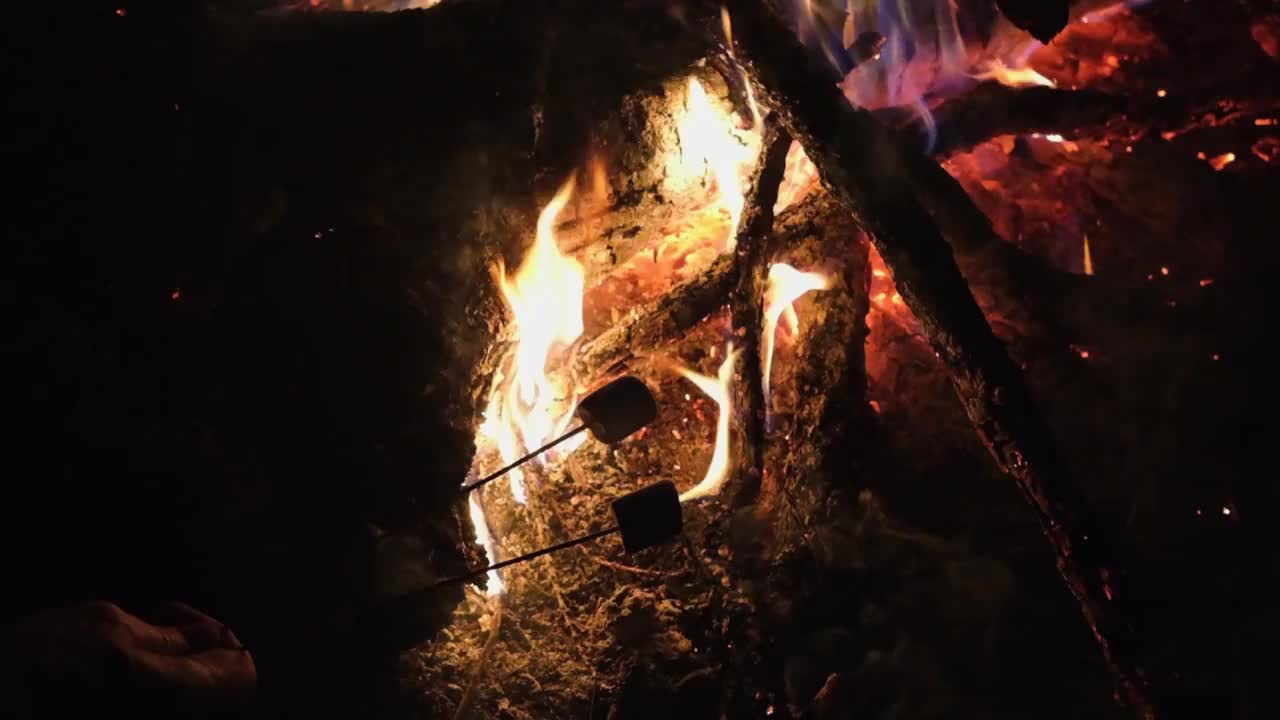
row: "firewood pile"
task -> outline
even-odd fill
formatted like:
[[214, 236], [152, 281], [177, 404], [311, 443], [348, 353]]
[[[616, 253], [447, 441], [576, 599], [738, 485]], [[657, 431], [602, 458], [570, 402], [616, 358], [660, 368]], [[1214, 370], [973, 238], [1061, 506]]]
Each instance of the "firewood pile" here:
[[[1239, 649], [1255, 621], [1247, 602], [1231, 620], [1220, 589], [1267, 581], [1225, 554], [1255, 537], [1250, 508], [1265, 506], [1247, 476], [1246, 414], [1266, 251], [1257, 227], [1275, 226], [1280, 143], [1280, 11], [1235, 3], [980, 2], [874, 3], [446, 0], [438, 2], [210, 3], [197, 78], [202, 164], [188, 304], [201, 309], [189, 333], [219, 337], [218, 382], [243, 388], [243, 406], [203, 408], [224, 432], [284, 427], [282, 439], [224, 447], [219, 461], [244, 468], [240, 494], [206, 524], [231, 532], [208, 585], [259, 589], [253, 600], [220, 599], [281, 678], [271, 701], [290, 708], [348, 703], [378, 717], [684, 718], [1173, 717], [1214, 707], [1243, 718], [1260, 698]], [[347, 636], [352, 618], [437, 579], [603, 529], [610, 500], [662, 479], [680, 487], [686, 527], [679, 543], [629, 556], [609, 537], [444, 590], [404, 626], [420, 645], [395, 657]], [[465, 497], [457, 489], [567, 428], [576, 398], [625, 373], [643, 379], [660, 401], [655, 423], [613, 447], [587, 439]], [[279, 519], [303, 508], [308, 517], [284, 533]], [[1201, 585], [1181, 594], [1193, 563]], [[300, 591], [308, 611], [287, 612]]]

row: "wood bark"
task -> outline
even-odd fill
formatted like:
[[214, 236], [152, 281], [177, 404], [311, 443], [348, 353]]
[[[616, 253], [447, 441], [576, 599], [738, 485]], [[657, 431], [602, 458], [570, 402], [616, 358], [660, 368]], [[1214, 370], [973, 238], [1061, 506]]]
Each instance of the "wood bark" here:
[[1091, 518], [1087, 506], [1056, 449], [1022, 377], [1002, 344], [996, 339], [965, 282], [940, 229], [955, 225], [973, 233], [990, 232], [990, 222], [978, 211], [981, 221], [967, 210], [973, 203], [962, 203], [954, 224], [931, 219], [947, 207], [947, 194], [934, 195], [933, 214], [918, 196], [928, 196], [930, 189], [919, 187], [920, 168], [926, 163], [945, 173], [863, 110], [850, 106], [830, 74], [817, 65], [783, 22], [766, 5], [743, 1], [727, 3], [733, 17], [737, 54], [767, 102], [804, 148], [837, 198], [865, 223], [899, 290], [950, 373], [969, 418], [1001, 467], [1013, 478], [1034, 511], [1054, 551], [1060, 575], [1076, 599], [1116, 679], [1120, 698], [1140, 718], [1155, 718], [1129, 619], [1123, 610], [1126, 597], [1113, 551]]
[[792, 139], [771, 117], [766, 120], [759, 161], [747, 186], [746, 203], [736, 237], [736, 279], [729, 301], [734, 338], [741, 352], [735, 369], [732, 390], [735, 444], [735, 470], [730, 505], [738, 507], [751, 503], [759, 491], [763, 471], [766, 409], [762, 380], [761, 344], [767, 271], [778, 245], [773, 239], [774, 209], [786, 167], [786, 157]]
[[626, 361], [654, 350], [677, 339], [703, 319], [727, 303], [737, 275], [735, 256], [724, 253], [707, 269], [695, 278], [676, 287], [652, 303], [636, 309], [600, 335], [584, 343], [573, 362], [573, 375], [581, 385], [591, 385], [607, 375], [621, 372]]
[[781, 347], [775, 350], [775, 382], [773, 386], [771, 436], [787, 439], [768, 445], [767, 476], [761, 494], [761, 503], [772, 504], [781, 492], [805, 514], [825, 505], [816, 499], [841, 489], [847, 477], [852, 446], [849, 435], [867, 414], [867, 383], [864, 346], [867, 336], [866, 318], [869, 311], [870, 270], [866, 235], [844, 205], [823, 189], [778, 216], [775, 229], [779, 250], [774, 258], [804, 272], [823, 272], [829, 279], [828, 289], [810, 292], [800, 300], [800, 334], [790, 343], [791, 357], [786, 362]]

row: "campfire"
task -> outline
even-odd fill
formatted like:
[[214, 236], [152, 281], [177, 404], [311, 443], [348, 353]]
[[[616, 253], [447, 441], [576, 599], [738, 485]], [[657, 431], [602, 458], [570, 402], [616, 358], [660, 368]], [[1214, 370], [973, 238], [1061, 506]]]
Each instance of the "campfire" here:
[[[370, 383], [335, 406], [379, 408], [378, 420], [337, 416], [324, 438], [361, 447], [340, 470], [362, 502], [364, 568], [311, 559], [308, 574], [343, 578], [334, 611], [310, 622], [346, 628], [357, 615], [380, 623], [365, 639], [402, 649], [382, 700], [421, 718], [783, 717], [1090, 716], [1167, 717], [1194, 678], [1192, 650], [1156, 647], [1180, 614], [1158, 610], [1156, 516], [1227, 530], [1249, 515], [1236, 485], [1184, 483], [1174, 501], [1147, 483], [1177, 470], [1176, 449], [1197, 433], [1167, 419], [1183, 410], [1174, 389], [1195, 384], [1197, 403], [1228, 384], [1231, 328], [1217, 321], [1245, 290], [1222, 238], [1244, 227], [1232, 204], [1280, 165], [1279, 15], [1211, 3], [994, 0], [761, 0], [522, 3], [499, 0], [307, 0], [211, 10], [210, 114], [228, 135], [211, 161], [233, 179], [209, 194], [234, 236], [291, 238], [265, 266], [296, 273], [323, 290], [287, 302], [336, 309], [347, 348], [314, 375]], [[613, 534], [612, 502], [670, 481], [684, 528], [664, 545], [629, 554]], [[616, 442], [584, 430], [582, 403], [620, 377], [639, 380], [657, 402], [657, 417]], [[300, 249], [337, 258], [332, 267], [282, 260]], [[274, 281], [265, 269], [245, 298], [274, 298]], [[1229, 15], [1203, 37], [1187, 29]]]

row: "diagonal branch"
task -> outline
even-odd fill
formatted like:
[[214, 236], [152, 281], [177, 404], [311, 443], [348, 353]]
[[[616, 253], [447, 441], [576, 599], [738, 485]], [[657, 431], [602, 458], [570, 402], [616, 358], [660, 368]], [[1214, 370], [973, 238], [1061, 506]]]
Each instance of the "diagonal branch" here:
[[735, 370], [732, 407], [737, 418], [734, 426], [736, 453], [736, 489], [729, 502], [736, 507], [751, 503], [759, 492], [764, 466], [765, 401], [762, 383], [761, 346], [766, 276], [771, 257], [774, 216], [773, 210], [786, 167], [786, 157], [792, 137], [770, 116], [766, 120], [759, 160], [747, 188], [746, 203], [736, 238], [737, 274], [730, 298], [731, 319], [735, 340], [741, 347], [741, 359]]
[[[948, 195], [936, 176], [922, 178], [930, 167], [945, 176], [945, 171], [910, 147], [866, 112], [849, 105], [832, 77], [813, 62], [785, 24], [763, 3], [739, 0], [728, 4], [733, 17], [738, 56], [768, 103], [804, 148], [835, 196], [865, 223], [901, 294], [947, 367], [969, 418], [1003, 470], [1014, 479], [1036, 514], [1056, 556], [1059, 573], [1078, 602], [1117, 681], [1120, 696], [1139, 718], [1156, 717], [1138, 660], [1132, 629], [1124, 613], [1113, 554], [1091, 519], [1082, 496], [1060, 458], [1022, 376], [990, 328], [964, 280], [943, 234], [958, 244], [949, 230], [959, 228], [970, 241], [982, 240], [991, 223], [969, 201]], [[918, 194], [933, 200], [922, 204]]]

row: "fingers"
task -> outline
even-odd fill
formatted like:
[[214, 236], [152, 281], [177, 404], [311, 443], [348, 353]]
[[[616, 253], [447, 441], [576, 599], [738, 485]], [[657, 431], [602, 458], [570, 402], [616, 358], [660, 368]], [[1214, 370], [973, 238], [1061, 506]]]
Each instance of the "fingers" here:
[[154, 626], [122, 610], [117, 617], [117, 621], [137, 648], [150, 652], [168, 655], [183, 655], [192, 652], [193, 648], [187, 637], [179, 628]]
[[197, 652], [217, 648], [242, 648], [243, 644], [227, 625], [191, 606], [180, 602], [172, 602], [148, 614], [148, 619], [157, 624], [172, 627], [182, 634], [189, 646], [189, 652]]
[[159, 686], [193, 696], [205, 696], [246, 695], [256, 689], [257, 683], [256, 667], [251, 654], [247, 650], [221, 648], [183, 656], [172, 656], [140, 650], [133, 659], [137, 667]]

